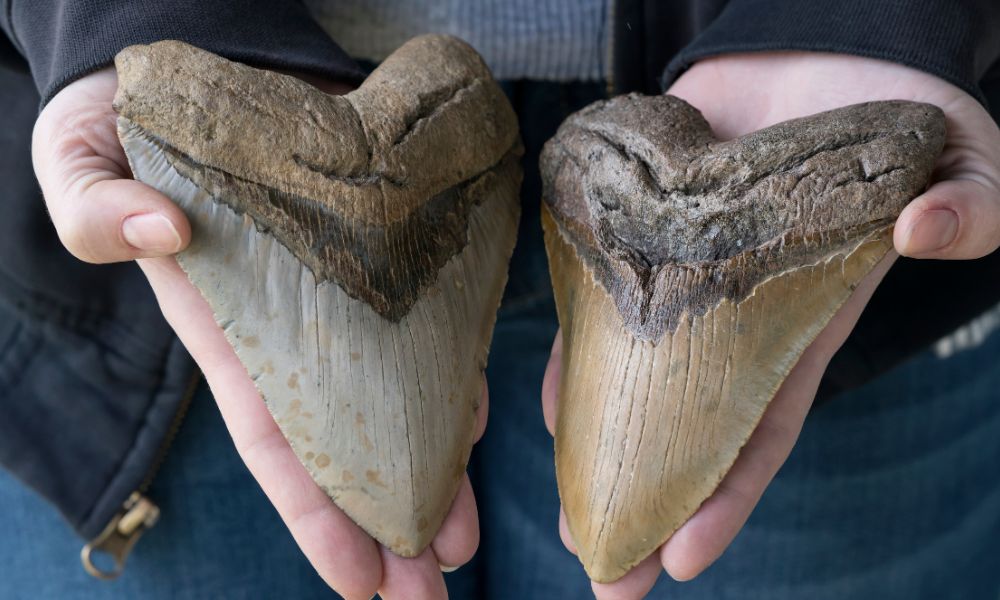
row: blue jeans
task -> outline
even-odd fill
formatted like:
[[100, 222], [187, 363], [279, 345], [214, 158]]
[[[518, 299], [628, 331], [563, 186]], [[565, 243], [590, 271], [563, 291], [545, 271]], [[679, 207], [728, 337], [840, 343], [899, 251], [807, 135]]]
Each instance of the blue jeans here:
[[[884, 599], [997, 598], [1000, 588], [1000, 330], [977, 345], [941, 359], [928, 351], [860, 389], [842, 395], [811, 411], [796, 447], [734, 543], [715, 565], [692, 583], [677, 584], [662, 576], [651, 597], [678, 599]], [[335, 598], [310, 567], [238, 457], [207, 389], [201, 389], [162, 469], [148, 493], [162, 508], [161, 522], [141, 539], [120, 580], [108, 583], [92, 580], [78, 564], [80, 542], [55, 514], [9, 476], [0, 474], [0, 598]], [[578, 561], [562, 547], [557, 530], [558, 503], [550, 438], [543, 424], [538, 392], [556, 325], [538, 218], [537, 151], [564, 115], [590, 101], [600, 90], [536, 85], [510, 90], [515, 105], [542, 105], [543, 110], [521, 114], [526, 150], [525, 212], [507, 293], [496, 328], [488, 371], [491, 399], [489, 428], [473, 453], [470, 469], [480, 511], [482, 542], [474, 561], [446, 577], [452, 599], [532, 600], [590, 597], [590, 585]]]

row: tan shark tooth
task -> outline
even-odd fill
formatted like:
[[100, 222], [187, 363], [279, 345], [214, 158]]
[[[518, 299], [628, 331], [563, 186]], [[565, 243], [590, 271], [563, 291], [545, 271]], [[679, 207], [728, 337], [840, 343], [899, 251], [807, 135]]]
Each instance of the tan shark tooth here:
[[420, 554], [437, 532], [455, 496], [471, 450], [489, 343], [516, 236], [521, 147], [514, 112], [478, 55], [463, 42], [443, 35], [413, 39], [389, 58], [355, 91], [340, 97], [329, 96], [293, 78], [244, 66], [175, 41], [126, 48], [116, 59], [120, 87], [115, 101], [120, 136], [136, 178], [158, 189], [181, 206], [193, 225], [192, 243], [177, 259], [205, 298], [292, 447], [317, 482], [353, 520], [398, 555]]
[[547, 145], [542, 156], [544, 191], [543, 224], [564, 345], [555, 449], [558, 485], [571, 533], [589, 577], [602, 582], [615, 581], [664, 542], [710, 496], [732, 465], [789, 370], [862, 279], [891, 247], [891, 226], [902, 208], [927, 185], [945, 136], [942, 111], [930, 105], [898, 101], [861, 104], [779, 124], [731, 141], [717, 141], [701, 113], [677, 97], [632, 95], [590, 105], [570, 118]]

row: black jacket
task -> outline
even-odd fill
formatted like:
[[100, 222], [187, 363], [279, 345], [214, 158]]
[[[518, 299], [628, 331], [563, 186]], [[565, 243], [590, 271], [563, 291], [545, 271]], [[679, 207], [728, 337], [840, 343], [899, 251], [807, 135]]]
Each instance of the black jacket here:
[[[121, 47], [163, 39], [179, 39], [248, 64], [309, 72], [336, 79], [359, 80], [361, 71], [312, 20], [302, 4], [293, 0], [160, 0], [152, 3], [123, 0], [0, 0], [0, 117], [0, 200], [0, 340], [0, 463], [53, 502], [84, 539], [98, 535], [132, 491], [143, 488], [158, 460], [195, 374], [195, 367], [161, 316], [148, 286], [135, 265], [88, 266], [75, 260], [62, 248], [48, 219], [32, 172], [29, 154], [30, 133], [38, 108], [69, 82], [109, 64]], [[698, 58], [721, 53], [790, 49], [842, 52], [892, 60], [927, 71], [961, 87], [987, 105], [1000, 106], [1000, 2], [988, 0], [616, 0], [612, 28], [613, 90], [656, 93]], [[956, 263], [901, 260], [879, 289], [847, 344], [833, 361], [820, 391], [824, 397], [867, 381], [1000, 300], [999, 256]]]

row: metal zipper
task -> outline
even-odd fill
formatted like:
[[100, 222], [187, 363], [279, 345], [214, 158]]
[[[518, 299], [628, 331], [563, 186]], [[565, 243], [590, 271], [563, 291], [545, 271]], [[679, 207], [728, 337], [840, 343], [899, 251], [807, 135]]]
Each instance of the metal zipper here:
[[[161, 467], [187, 413], [201, 377], [200, 372], [196, 370], [184, 394], [166, 435], [158, 448], [151, 466], [138, 488], [129, 495], [122, 507], [112, 518], [98, 536], [88, 542], [81, 550], [81, 561], [84, 568], [91, 576], [104, 580], [114, 579], [121, 575], [124, 569], [125, 562], [133, 548], [143, 534], [157, 523], [160, 515], [160, 508], [145, 495], [155, 476]], [[115, 563], [111, 570], [106, 570], [97, 566], [93, 560], [96, 553], [108, 554]]]

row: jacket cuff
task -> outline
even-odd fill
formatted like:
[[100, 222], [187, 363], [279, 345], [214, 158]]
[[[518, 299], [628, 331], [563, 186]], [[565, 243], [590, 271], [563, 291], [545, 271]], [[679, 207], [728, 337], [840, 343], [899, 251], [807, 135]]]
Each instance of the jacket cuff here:
[[927, 0], [920, 2], [895, 2], [864, 0], [732, 0], [715, 21], [669, 63], [661, 81], [664, 90], [686, 69], [700, 59], [719, 54], [765, 51], [795, 50], [843, 53], [891, 61], [919, 69], [953, 83], [985, 104], [985, 96], [977, 83], [1000, 54], [1000, 6], [995, 0]]
[[56, 93], [72, 81], [111, 64], [115, 55], [124, 47], [167, 39], [180, 40], [230, 59], [261, 67], [285, 69], [310, 73], [334, 80], [360, 82], [365, 75], [354, 61], [328, 37], [300, 2], [275, 2], [271, 0], [244, 0], [238, 3], [212, 0], [159, 0], [155, 2], [136, 2], [128, 0], [57, 0], [50, 2], [31, 0], [10, 0], [2, 16], [3, 28], [27, 61], [44, 106]]

